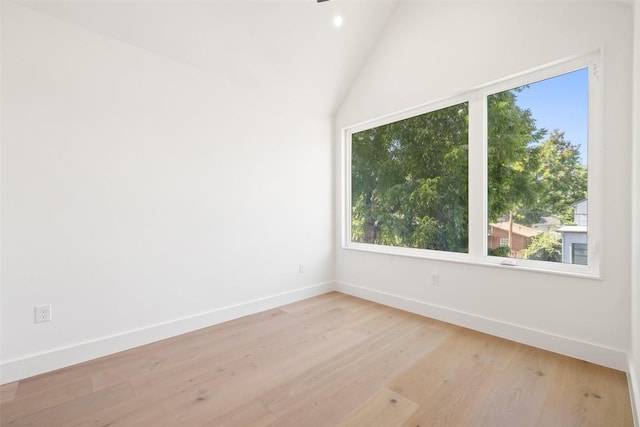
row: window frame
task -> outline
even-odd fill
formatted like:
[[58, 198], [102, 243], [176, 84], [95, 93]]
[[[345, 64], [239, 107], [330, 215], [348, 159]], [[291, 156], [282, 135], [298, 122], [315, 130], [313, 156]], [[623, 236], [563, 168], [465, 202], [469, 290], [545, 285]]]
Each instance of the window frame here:
[[[342, 128], [342, 180], [341, 245], [344, 249], [464, 263], [597, 279], [601, 279], [601, 244], [603, 233], [603, 169], [602, 165], [603, 139], [603, 112], [602, 53], [598, 51], [590, 54], [571, 57], [526, 70], [474, 88], [459, 94], [385, 116]], [[487, 235], [488, 219], [488, 155], [487, 96], [578, 70], [588, 68], [588, 137], [587, 158], [588, 181], [587, 186], [589, 218], [588, 223], [587, 252], [588, 265], [569, 264], [544, 261], [489, 256]], [[468, 253], [461, 253], [352, 242], [351, 197], [351, 134], [455, 105], [464, 102], [468, 103], [469, 124], [468, 133]]]

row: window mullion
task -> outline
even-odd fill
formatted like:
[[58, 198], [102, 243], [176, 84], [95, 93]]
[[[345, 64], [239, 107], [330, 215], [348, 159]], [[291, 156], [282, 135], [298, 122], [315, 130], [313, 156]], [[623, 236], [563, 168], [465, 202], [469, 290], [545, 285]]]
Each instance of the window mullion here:
[[469, 99], [469, 143], [468, 172], [469, 182], [468, 186], [469, 198], [469, 256], [475, 260], [480, 260], [486, 252], [486, 170], [485, 139], [484, 122], [485, 110], [483, 99], [477, 90]]

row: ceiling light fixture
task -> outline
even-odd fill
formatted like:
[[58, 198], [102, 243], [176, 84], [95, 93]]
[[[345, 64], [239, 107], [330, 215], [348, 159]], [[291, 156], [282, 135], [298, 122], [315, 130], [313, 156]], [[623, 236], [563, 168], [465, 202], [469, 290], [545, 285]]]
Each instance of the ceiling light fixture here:
[[[333, 23], [335, 27], [341, 27], [343, 23], [343, 19], [342, 17], [338, 15], [339, 16], [335, 16], [333, 20]], [[323, 0], [325, 1], [327, 0]]]

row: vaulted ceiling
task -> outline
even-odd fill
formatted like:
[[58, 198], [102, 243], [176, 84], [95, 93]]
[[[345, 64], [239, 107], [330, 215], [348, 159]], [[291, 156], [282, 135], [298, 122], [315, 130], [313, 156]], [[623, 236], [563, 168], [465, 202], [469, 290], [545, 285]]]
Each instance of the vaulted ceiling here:
[[[261, 96], [284, 97], [304, 108], [309, 108], [322, 113], [331, 114], [338, 108], [384, 28], [396, 5], [397, 0], [334, 0], [318, 3], [314, 0], [265, 0], [147, 1], [19, 1], [15, 2], [31, 9], [137, 47], [200, 69], [232, 83], [255, 89]], [[343, 26], [336, 27], [333, 21], [336, 16], [342, 16]]]

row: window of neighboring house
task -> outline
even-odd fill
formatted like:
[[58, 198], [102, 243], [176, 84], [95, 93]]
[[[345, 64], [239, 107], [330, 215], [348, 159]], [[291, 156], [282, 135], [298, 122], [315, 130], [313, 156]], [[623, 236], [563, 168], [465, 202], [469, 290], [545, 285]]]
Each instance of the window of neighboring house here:
[[[589, 157], [588, 153], [601, 151], [600, 120], [602, 113], [598, 55], [591, 55], [523, 73], [430, 105], [353, 127], [345, 130], [345, 201], [343, 239], [345, 248], [412, 256], [496, 265], [503, 264], [522, 268], [597, 277], [599, 273], [598, 240], [601, 233], [601, 186], [598, 182], [601, 156]], [[569, 261], [572, 243], [585, 243], [577, 249], [578, 264]]]
[[351, 241], [356, 243], [394, 247], [412, 248], [463, 253], [468, 252], [468, 103], [462, 102], [399, 120], [351, 133]]
[[574, 264], [587, 265], [587, 243], [573, 243], [571, 249], [571, 262]]

